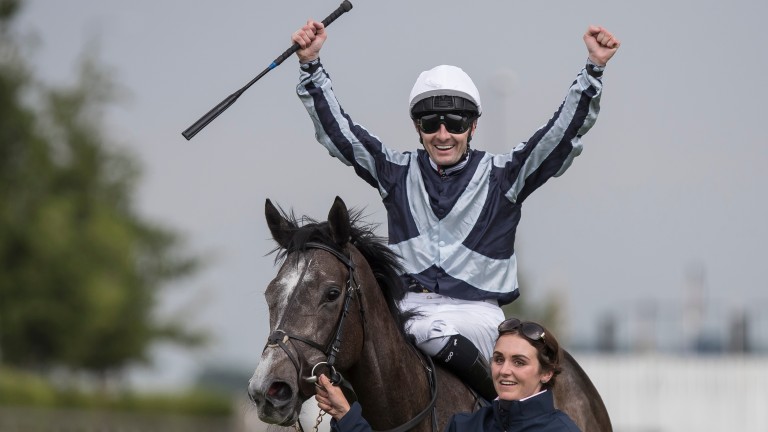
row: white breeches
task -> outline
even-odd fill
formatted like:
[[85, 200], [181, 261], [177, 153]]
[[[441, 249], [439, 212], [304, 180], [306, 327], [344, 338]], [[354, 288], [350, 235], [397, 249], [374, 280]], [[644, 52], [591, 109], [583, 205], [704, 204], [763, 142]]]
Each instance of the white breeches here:
[[450, 336], [460, 334], [473, 342], [486, 359], [490, 359], [498, 333], [496, 328], [505, 318], [503, 312], [495, 300], [473, 301], [456, 299], [432, 293], [412, 293], [408, 292], [400, 304], [402, 310], [412, 310], [421, 314], [406, 322], [406, 331], [414, 336], [417, 344], [422, 351], [431, 356], [435, 355], [445, 346]]

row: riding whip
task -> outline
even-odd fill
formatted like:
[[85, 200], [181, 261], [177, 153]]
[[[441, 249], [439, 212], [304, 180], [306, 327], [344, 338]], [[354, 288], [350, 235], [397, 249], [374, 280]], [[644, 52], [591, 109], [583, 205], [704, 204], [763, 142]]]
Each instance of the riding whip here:
[[[184, 131], [181, 133], [188, 141], [235, 102], [246, 90], [267, 73], [278, 66], [287, 58], [299, 49], [299, 45], [296, 42], [273, 61], [268, 67], [243, 87], [226, 98]], [[322, 24], [327, 27], [340, 16], [344, 13], [352, 9], [352, 5], [348, 0], [344, 0], [341, 5], [322, 21]]]

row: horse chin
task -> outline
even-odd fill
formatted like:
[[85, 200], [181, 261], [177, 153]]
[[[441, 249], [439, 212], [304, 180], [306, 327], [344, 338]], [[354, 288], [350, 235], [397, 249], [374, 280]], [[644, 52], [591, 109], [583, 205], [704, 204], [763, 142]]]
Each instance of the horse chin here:
[[298, 405], [298, 408], [294, 407], [291, 411], [287, 411], [287, 407], [277, 408], [273, 406], [262, 406], [258, 407], [258, 415], [260, 420], [266, 423], [281, 426], [292, 426], [298, 421], [301, 405]]

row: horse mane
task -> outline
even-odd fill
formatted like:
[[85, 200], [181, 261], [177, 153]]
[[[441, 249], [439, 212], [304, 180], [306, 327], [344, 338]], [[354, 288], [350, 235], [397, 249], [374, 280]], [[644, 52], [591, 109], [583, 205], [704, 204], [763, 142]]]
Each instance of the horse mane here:
[[[351, 237], [350, 242], [359, 250], [370, 266], [377, 282], [386, 301], [390, 312], [403, 336], [409, 339], [405, 330], [405, 323], [414, 313], [401, 311], [398, 304], [403, 298], [406, 292], [406, 288], [400, 275], [403, 271], [399, 255], [393, 251], [387, 246], [386, 239], [375, 234], [376, 225], [363, 221], [362, 211], [355, 209], [350, 209], [349, 214], [351, 229]], [[277, 246], [271, 253], [277, 252], [275, 262], [284, 260], [289, 253], [295, 251], [304, 251], [308, 249], [307, 244], [313, 242], [323, 244], [344, 253], [334, 241], [330, 233], [329, 225], [327, 221], [320, 222], [308, 216], [297, 218], [293, 212], [286, 212], [279, 208], [280, 212], [289, 223], [290, 240], [287, 247]]]

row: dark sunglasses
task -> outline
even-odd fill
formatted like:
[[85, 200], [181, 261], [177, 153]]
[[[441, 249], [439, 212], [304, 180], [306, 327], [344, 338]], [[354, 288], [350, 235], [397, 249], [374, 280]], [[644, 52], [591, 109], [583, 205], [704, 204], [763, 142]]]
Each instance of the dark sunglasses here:
[[534, 341], [543, 340], [545, 336], [544, 328], [537, 324], [532, 322], [522, 322], [516, 318], [509, 318], [502, 322], [498, 327], [499, 335], [519, 329], [519, 333], [523, 335], [530, 340]]
[[449, 133], [458, 134], [464, 133], [470, 128], [473, 119], [468, 116], [459, 114], [447, 113], [445, 114], [428, 114], [420, 117], [417, 121], [418, 126], [422, 132], [430, 134], [435, 133], [439, 130], [441, 124], [445, 124], [446, 129]]

